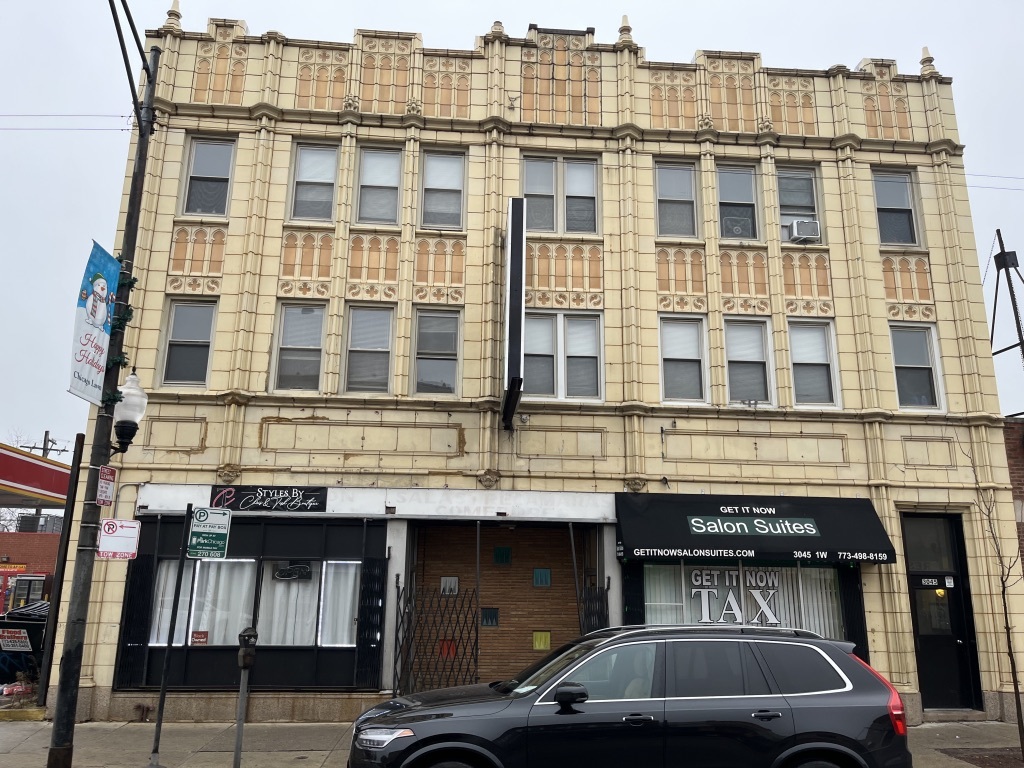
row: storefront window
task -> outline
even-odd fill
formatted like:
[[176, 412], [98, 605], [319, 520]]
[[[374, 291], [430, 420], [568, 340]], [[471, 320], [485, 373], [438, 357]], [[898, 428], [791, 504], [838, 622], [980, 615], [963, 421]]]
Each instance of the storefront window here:
[[[156, 581], [153, 612], [150, 627], [149, 644], [153, 646], [166, 645], [170, 625], [171, 609], [177, 571], [177, 560], [161, 560], [158, 566]], [[183, 567], [181, 594], [178, 602], [173, 645], [183, 645], [188, 631], [188, 612], [195, 564], [195, 560], [187, 560]]]
[[309, 646], [315, 644], [318, 599], [319, 595], [321, 563], [314, 561], [266, 561], [263, 565], [260, 607], [259, 634], [260, 642], [271, 645]]
[[252, 623], [256, 565], [253, 560], [238, 561], [202, 561], [197, 569], [189, 631], [190, 645], [238, 645], [238, 634]]
[[653, 564], [645, 564], [645, 613], [647, 624], [675, 623], [707, 625], [724, 624], [744, 624], [808, 629], [828, 637], [844, 637], [844, 630], [836, 569], [774, 566], [749, 566], [741, 563], [736, 566]]
[[356, 639], [355, 617], [358, 602], [359, 562], [325, 562], [324, 567], [324, 594], [329, 595], [331, 599], [325, 599], [320, 634], [320, 646], [342, 646], [355, 645]]

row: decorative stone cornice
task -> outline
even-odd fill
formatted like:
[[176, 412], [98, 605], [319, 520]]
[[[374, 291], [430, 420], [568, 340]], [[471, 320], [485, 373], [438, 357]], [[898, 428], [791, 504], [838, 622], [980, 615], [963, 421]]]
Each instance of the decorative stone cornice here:
[[831, 147], [837, 150], [849, 148], [856, 150], [861, 148], [863, 141], [857, 134], [848, 133], [835, 137], [831, 142]]
[[612, 132], [614, 137], [620, 140], [624, 138], [631, 138], [638, 142], [644, 140], [644, 133], [643, 129], [634, 123], [623, 123], [615, 127]]

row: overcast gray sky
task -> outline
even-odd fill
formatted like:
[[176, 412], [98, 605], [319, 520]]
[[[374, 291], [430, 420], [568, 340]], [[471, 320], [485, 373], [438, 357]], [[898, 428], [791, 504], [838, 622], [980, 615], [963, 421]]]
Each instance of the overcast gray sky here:
[[[511, 4], [409, 0], [350, 2], [243, 0], [181, 0], [182, 24], [187, 31], [205, 31], [208, 17], [243, 19], [254, 36], [274, 29], [289, 37], [351, 42], [356, 28], [420, 32], [428, 48], [468, 49], [499, 19], [512, 37], [525, 37], [530, 22], [547, 28], [595, 29], [597, 42], [614, 43], [623, 13], [628, 14], [634, 39], [651, 60], [689, 62], [698, 49], [761, 52], [764, 66], [821, 69], [840, 63], [854, 69], [866, 57], [895, 59], [900, 73], [918, 74], [922, 46], [928, 45], [941, 74], [952, 77], [979, 253], [990, 309], [996, 269], [988, 266], [996, 227], [1001, 228], [1008, 248], [1024, 251], [1024, 151], [1010, 142], [1021, 121], [1020, 84], [1016, 82], [1024, 6], [1022, 0], [976, 0], [972, 2], [891, 0], [877, 5], [822, 0], [736, 0], [711, 3], [585, 0], [520, 0]], [[128, 147], [129, 90], [107, 2], [100, 0], [23, 3], [3, 3], [7, 36], [0, 50], [3, 100], [0, 106], [0, 204], [7, 257], [0, 317], [5, 339], [0, 373], [0, 442], [10, 442], [16, 434], [39, 445], [46, 429], [65, 447], [86, 427], [87, 404], [67, 392], [75, 297], [93, 239], [112, 252]], [[1020, 356], [1011, 352], [997, 358], [1003, 414], [1024, 411], [1024, 369]], [[162, 25], [171, 0], [129, 0], [140, 30]], [[1005, 287], [997, 320], [996, 349], [1016, 341]]]

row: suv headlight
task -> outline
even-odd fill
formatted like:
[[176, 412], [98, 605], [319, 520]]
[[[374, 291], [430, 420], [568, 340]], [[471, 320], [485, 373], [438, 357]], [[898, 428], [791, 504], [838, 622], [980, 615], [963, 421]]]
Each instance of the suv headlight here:
[[394, 739], [402, 737], [410, 737], [415, 735], [411, 729], [405, 728], [367, 728], [356, 735], [356, 745], [361, 748], [366, 749], [381, 749], [391, 743]]

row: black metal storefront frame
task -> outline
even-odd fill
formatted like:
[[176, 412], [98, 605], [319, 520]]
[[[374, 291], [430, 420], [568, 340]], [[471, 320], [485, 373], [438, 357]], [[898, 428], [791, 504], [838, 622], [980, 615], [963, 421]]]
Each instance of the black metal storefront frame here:
[[[356, 642], [354, 646], [259, 646], [251, 680], [253, 690], [380, 690], [387, 597], [386, 525], [383, 521], [340, 518], [238, 517], [234, 518], [227, 559], [255, 560], [256, 573], [252, 619], [258, 630], [263, 561], [336, 559], [361, 562], [356, 611]], [[158, 562], [175, 557], [183, 523], [182, 514], [158, 513], [143, 516], [138, 557], [129, 564], [114, 677], [114, 690], [153, 689], [159, 685], [159, 674], [166, 647], [149, 645], [150, 624], [154, 602]], [[195, 646], [188, 643], [171, 647], [170, 690], [218, 690], [238, 687], [237, 646]], [[192, 594], [187, 583], [182, 595]]]

